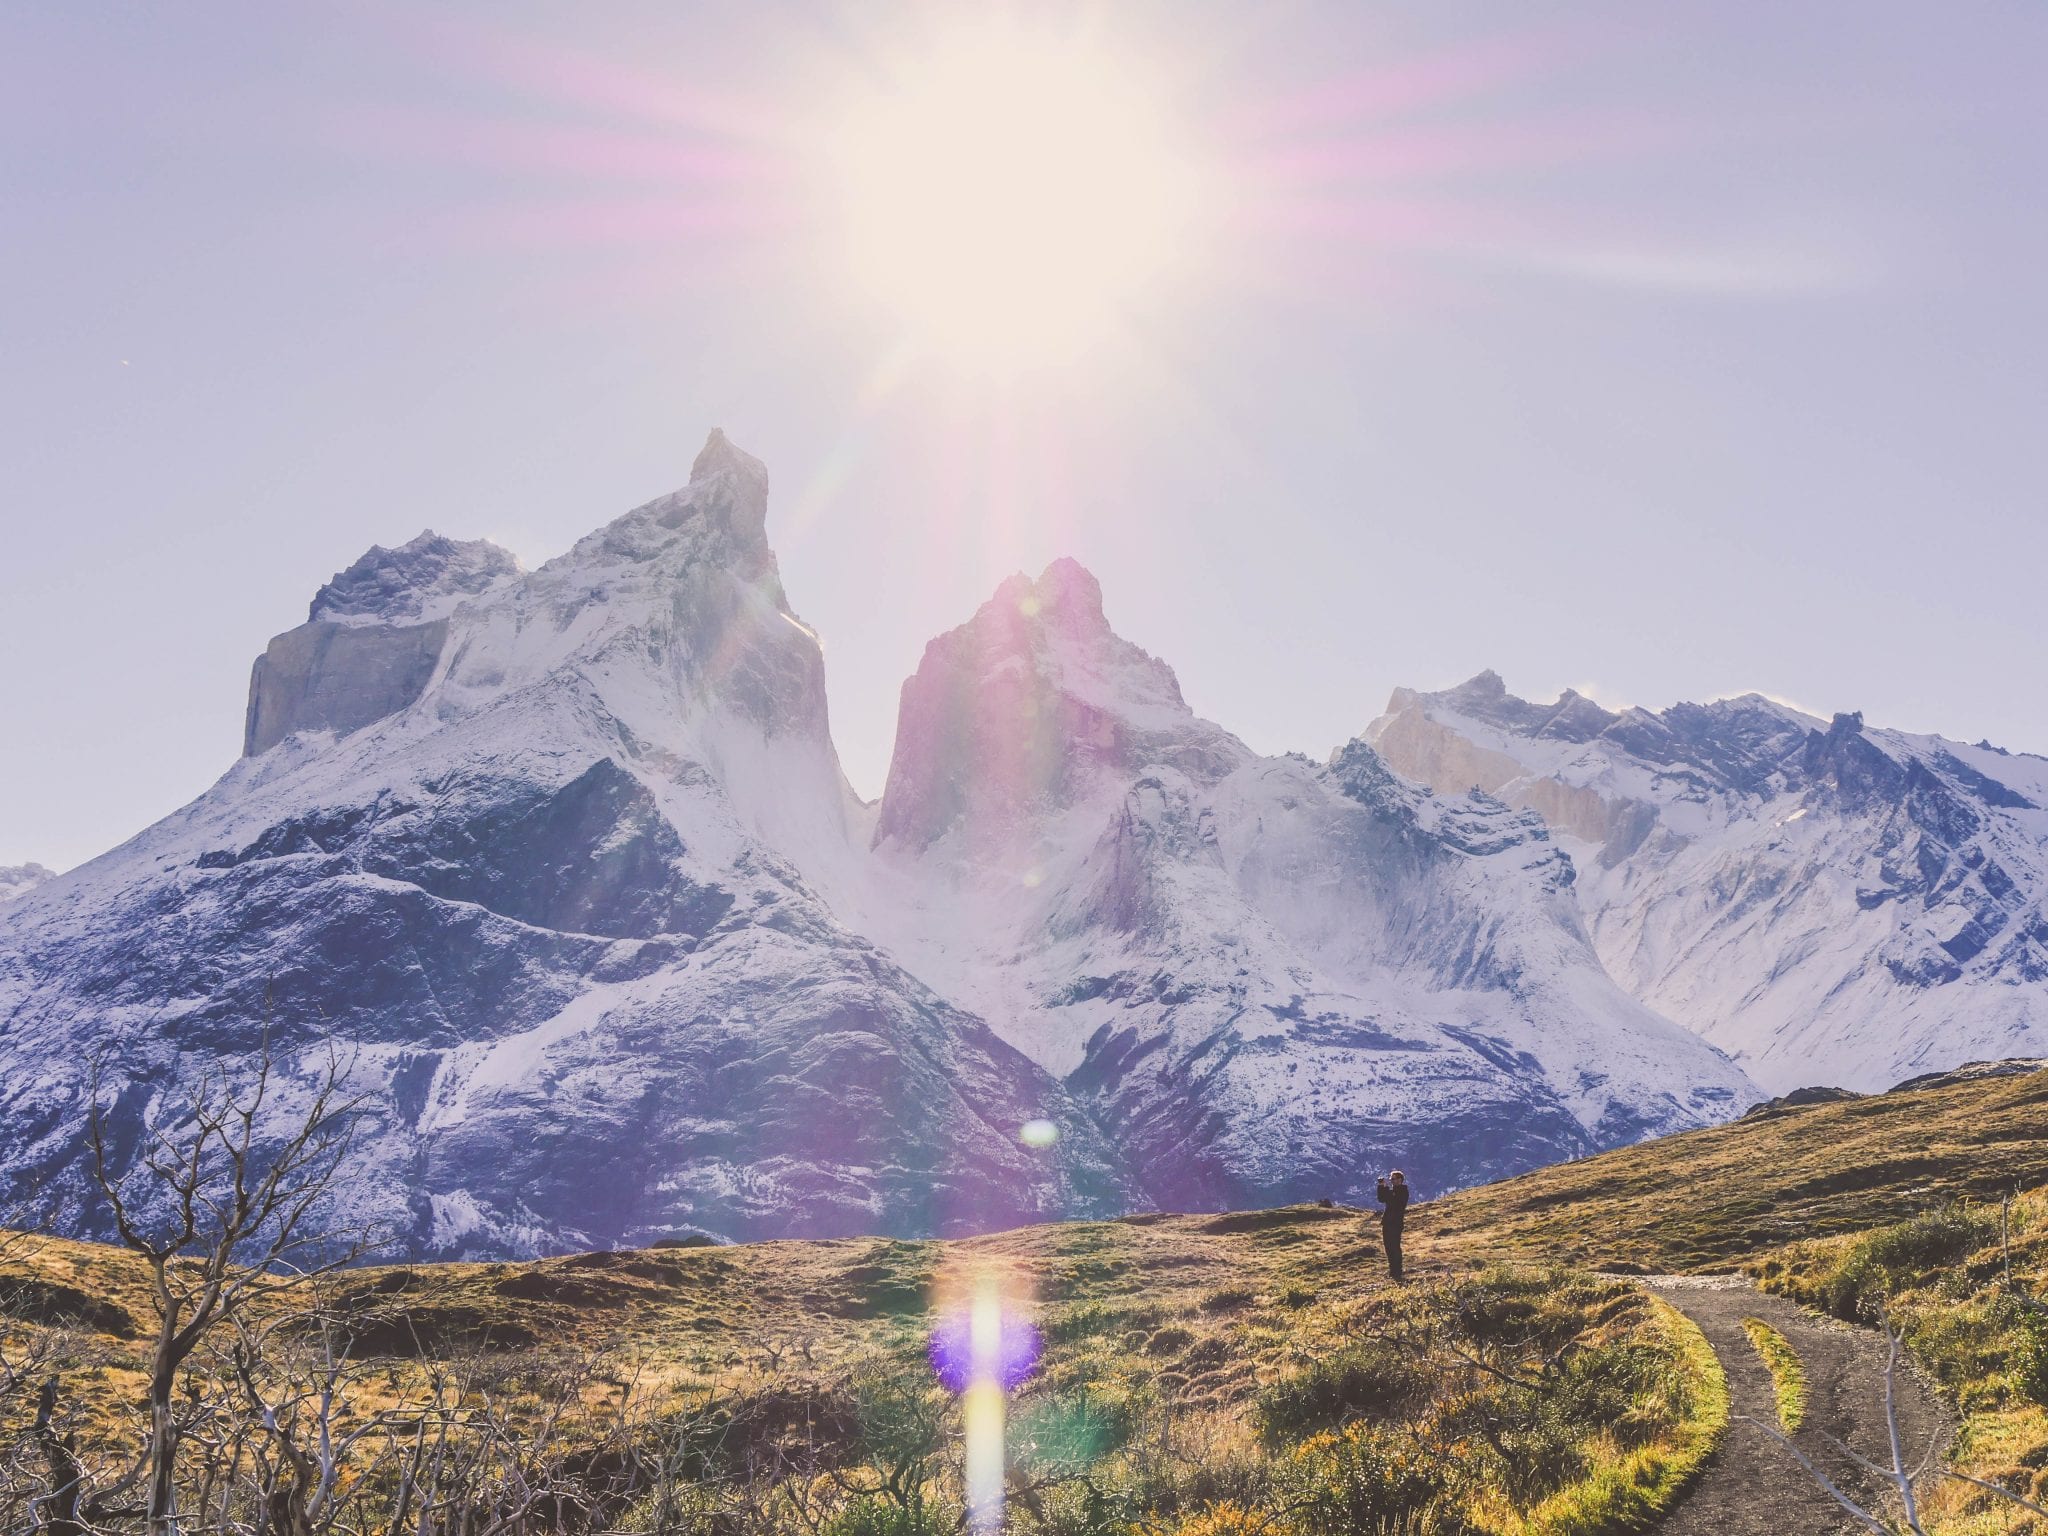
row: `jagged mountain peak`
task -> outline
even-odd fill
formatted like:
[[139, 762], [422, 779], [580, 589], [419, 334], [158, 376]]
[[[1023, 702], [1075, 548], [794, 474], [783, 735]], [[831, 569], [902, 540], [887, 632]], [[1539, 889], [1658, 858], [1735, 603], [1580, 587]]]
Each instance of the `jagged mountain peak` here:
[[1570, 687], [1564, 688], [1553, 702], [1546, 704], [1526, 700], [1510, 692], [1500, 673], [1488, 668], [1450, 689], [1430, 695], [1402, 686], [1393, 690], [1385, 713], [1390, 716], [1421, 705], [1447, 708], [1469, 717], [1527, 733], [1581, 740], [1599, 735], [1634, 711], [1613, 712]]
[[1063, 555], [1049, 564], [1035, 581], [1020, 571], [1003, 581], [984, 609], [1002, 613], [1014, 612], [1020, 619], [1075, 632], [1106, 634], [1110, 632], [1104, 610], [1101, 583], [1078, 560]]
[[[1493, 736], [1554, 743], [1561, 752], [1605, 741], [1632, 758], [1724, 787], [1754, 788], [1824, 725], [1820, 719], [1754, 691], [1701, 703], [1680, 702], [1658, 711], [1639, 706], [1612, 709], [1568, 686], [1550, 703], [1528, 701], [1509, 691], [1497, 672], [1489, 670], [1459, 685], [1433, 693], [1400, 687], [1393, 690], [1386, 711], [1368, 732], [1375, 740], [1398, 722], [1438, 721], [1465, 733], [1473, 744], [1491, 750]], [[1853, 734], [1861, 730], [1861, 715], [1837, 717], [1846, 723], [1836, 728]], [[1406, 773], [1416, 771], [1414, 756], [1400, 753]]]
[[515, 555], [487, 539], [457, 541], [428, 529], [396, 548], [376, 545], [319, 589], [309, 607], [308, 622], [356, 626], [376, 624], [420, 624], [444, 617], [459, 603], [481, 595], [517, 576], [522, 569]]
[[714, 427], [693, 462], [689, 482], [694, 485], [721, 473], [730, 474], [737, 480], [750, 486], [757, 486], [764, 498], [768, 488], [769, 478], [766, 466], [762, 461], [733, 444], [722, 428]]
[[1782, 700], [1755, 690], [1748, 691], [1725, 695], [1707, 701], [1699, 707], [1737, 713], [1764, 713], [1810, 721], [1815, 717]]
[[[1106, 617], [1100, 583], [1077, 560], [1061, 556], [1034, 578], [1021, 571], [1006, 577], [966, 623], [934, 639], [927, 648], [928, 659], [935, 651], [976, 652], [994, 667], [1016, 662], [1038, 667], [1062, 659], [1091, 658], [1098, 663], [1144, 655], [1115, 634]], [[1142, 670], [1152, 692], [1180, 706], [1179, 686], [1169, 666], [1147, 656]]]
[[1147, 726], [1158, 726], [1172, 718], [1193, 721], [1172, 667], [1117, 634], [1106, 617], [1101, 586], [1096, 577], [1072, 557], [1057, 558], [1035, 580], [1020, 572], [1007, 577], [967, 623], [931, 642], [925, 657], [969, 658], [990, 672], [1024, 668], [1039, 674], [1050, 687]]
[[596, 691], [630, 733], [682, 750], [690, 721], [721, 705], [771, 734], [799, 733], [822, 744], [827, 734], [822, 652], [789, 606], [766, 534], [768, 477], [761, 463], [714, 430], [685, 486], [614, 518], [532, 573], [488, 541], [453, 541], [430, 531], [394, 550], [378, 547], [321, 591], [310, 623], [275, 637], [253, 667], [243, 754], [256, 757], [292, 735], [324, 730], [338, 739], [413, 708], [444, 724], [489, 708], [499, 696], [554, 679], [573, 690]]
[[1502, 675], [1488, 667], [1448, 692], [1454, 696], [1475, 702], [1508, 700], [1510, 696]]
[[1192, 713], [1170, 666], [1117, 634], [1104, 614], [1100, 584], [1077, 560], [1055, 560], [1034, 580], [1020, 573], [1005, 579], [968, 622], [932, 640], [902, 691], [896, 744], [876, 826], [875, 841], [923, 849], [963, 823], [971, 841], [1002, 848], [1104, 785], [1151, 764], [1167, 765], [1207, 782], [1229, 771], [1249, 753], [1233, 736]]
[[[688, 484], [629, 511], [576, 543], [568, 554], [548, 564], [557, 573], [622, 565], [720, 565], [748, 579], [776, 584], [779, 570], [766, 533], [769, 481], [765, 466], [714, 429], [695, 459]], [[783, 600], [778, 584], [773, 593], [778, 606]]]

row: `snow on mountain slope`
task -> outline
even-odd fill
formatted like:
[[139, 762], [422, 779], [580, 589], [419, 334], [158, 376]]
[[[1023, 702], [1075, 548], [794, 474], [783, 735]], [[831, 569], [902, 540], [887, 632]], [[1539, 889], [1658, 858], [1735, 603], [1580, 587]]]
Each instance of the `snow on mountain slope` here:
[[1578, 897], [1608, 971], [1640, 1000], [1719, 1045], [1773, 1092], [1822, 1081], [1867, 1090], [1970, 1060], [2043, 1054], [2048, 1042], [2048, 760], [1867, 726], [1857, 714], [1823, 721], [1757, 695], [1651, 711], [1609, 711], [1569, 691], [1550, 706], [1523, 702], [1491, 672], [1435, 695], [1400, 689], [1366, 736], [1400, 774], [1442, 788], [1472, 786], [1543, 814], [1579, 865]]
[[1573, 873], [1537, 819], [1481, 797], [1441, 801], [1396, 781], [1361, 741], [1323, 767], [1298, 758], [1264, 759], [1186, 707], [1171, 669], [1113, 634], [1092, 576], [1063, 560], [1034, 581], [1012, 577], [967, 624], [933, 642], [904, 690], [897, 746], [875, 829], [882, 889], [866, 923], [916, 973], [1067, 1082], [1097, 1097], [1147, 1196], [1165, 1206], [1207, 1206], [1332, 1195], [1359, 1200], [1391, 1162], [1440, 1189], [1660, 1131], [1726, 1118], [1755, 1092], [1719, 1055], [1629, 1000], [1602, 974], [1568, 895]]
[[[727, 1236], [974, 1230], [1036, 1217], [1127, 1208], [1118, 1159], [1058, 1083], [847, 929], [803, 878], [800, 861], [831, 869], [857, 857], [868, 827], [839, 770], [827, 725], [821, 651], [787, 605], [764, 534], [767, 482], [761, 466], [714, 433], [684, 490], [624, 515], [537, 571], [520, 576], [487, 547], [424, 540], [368, 556], [315, 599], [312, 625], [359, 637], [438, 629], [418, 681], [390, 690], [384, 652], [324, 645], [252, 682], [252, 701], [270, 687], [279, 731], [190, 807], [0, 911], [0, 1172], [70, 1231], [100, 1230], [78, 1160], [88, 1059], [103, 1051], [119, 1143], [129, 1145], [172, 1081], [218, 1060], [243, 1073], [267, 1032], [287, 1063], [286, 1116], [331, 1044], [380, 1103], [348, 1182], [350, 1214], [382, 1223], [416, 1254], [522, 1253], [704, 1230]], [[1021, 1146], [1017, 1127], [1043, 1116], [1069, 1132], [1050, 1153]]]

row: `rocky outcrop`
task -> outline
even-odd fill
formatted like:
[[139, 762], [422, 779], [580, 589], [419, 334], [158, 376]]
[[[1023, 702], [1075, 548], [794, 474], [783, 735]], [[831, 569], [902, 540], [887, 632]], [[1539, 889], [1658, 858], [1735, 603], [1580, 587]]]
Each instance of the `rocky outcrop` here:
[[454, 541], [428, 531], [394, 550], [376, 546], [319, 590], [310, 606], [308, 623], [274, 638], [253, 665], [245, 723], [244, 756], [257, 756], [301, 730], [345, 735], [405, 709], [419, 700], [433, 677], [448, 636], [448, 618], [459, 606], [500, 588], [520, 574], [515, 557], [489, 541]]
[[257, 756], [298, 731], [324, 731], [343, 736], [413, 705], [422, 696], [436, 669], [448, 633], [446, 619], [419, 625], [356, 627], [326, 622], [309, 623], [274, 637], [252, 668], [245, 724], [244, 756]]
[[1115, 634], [1104, 617], [1100, 584], [1075, 560], [1054, 561], [1035, 582], [1020, 574], [1005, 581], [969, 622], [929, 643], [917, 671], [903, 686], [892, 762], [876, 825], [875, 842], [920, 851], [952, 832], [984, 845], [999, 845], [1028, 830], [1038, 813], [1075, 804], [1104, 782], [1156, 762], [1213, 781], [1249, 756], [1241, 743], [1188, 711], [1171, 668]]
[[510, 552], [486, 540], [456, 541], [427, 530], [406, 544], [390, 549], [377, 545], [320, 589], [310, 605], [309, 622], [345, 625], [415, 625], [446, 617], [463, 603], [501, 587], [521, 574], [518, 561]]

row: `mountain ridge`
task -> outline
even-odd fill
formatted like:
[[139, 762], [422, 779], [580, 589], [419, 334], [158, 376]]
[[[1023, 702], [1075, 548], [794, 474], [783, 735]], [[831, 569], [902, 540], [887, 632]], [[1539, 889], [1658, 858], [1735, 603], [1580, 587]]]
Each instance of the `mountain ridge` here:
[[[91, 1224], [91, 1192], [64, 1170], [76, 1144], [89, 1043], [111, 1052], [120, 1111], [137, 1127], [199, 1061], [241, 1062], [268, 1035], [303, 1074], [332, 1041], [387, 1103], [363, 1152], [363, 1207], [423, 1255], [508, 1255], [663, 1236], [959, 1232], [1055, 1216], [1365, 1197], [1374, 1171], [1397, 1161], [1441, 1189], [1732, 1116], [1768, 1096], [1713, 1046], [1610, 973], [1596, 888], [1723, 799], [1795, 770], [1845, 804], [1943, 809], [1958, 870], [1990, 783], [2041, 804], [1980, 748], [1904, 750], [1755, 699], [1693, 713], [1610, 712], [1575, 695], [1527, 707], [1489, 674], [1466, 686], [1466, 715], [1421, 694], [1324, 761], [1261, 755], [1187, 706], [1172, 668], [1115, 633], [1094, 576], [1070, 559], [1006, 579], [966, 622], [932, 640], [904, 687], [888, 783], [872, 805], [853, 794], [833, 747], [819, 640], [790, 605], [767, 533], [767, 470], [714, 431], [682, 489], [626, 511], [530, 572], [491, 545], [427, 533], [338, 573], [253, 677], [250, 751], [196, 802], [0, 914], [0, 1181], [45, 1185], [63, 1221]], [[1556, 757], [1600, 745], [1610, 780], [1529, 771], [1530, 742]], [[1413, 774], [1419, 743], [1486, 766], [1498, 783]]]
[[1366, 735], [1399, 771], [1419, 782], [1469, 782], [1544, 814], [1573, 847], [1584, 876], [1576, 888], [1603, 961], [1630, 993], [1724, 1047], [1776, 1092], [1826, 1078], [1865, 1090], [1971, 1058], [2040, 1054], [2048, 1039], [2048, 760], [1868, 725], [1858, 712], [1821, 719], [1755, 694], [1661, 710], [1607, 710], [1569, 691], [1549, 706], [1518, 699], [1490, 672], [1433, 695], [1399, 688]]

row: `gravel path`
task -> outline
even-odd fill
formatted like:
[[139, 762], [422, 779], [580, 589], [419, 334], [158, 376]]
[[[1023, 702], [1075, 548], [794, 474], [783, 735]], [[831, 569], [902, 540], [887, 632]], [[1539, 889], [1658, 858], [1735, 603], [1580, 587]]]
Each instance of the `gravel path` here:
[[[1747, 1415], [1776, 1425], [1776, 1401], [1772, 1380], [1741, 1325], [1746, 1317], [1760, 1317], [1785, 1335], [1801, 1359], [1808, 1380], [1805, 1422], [1793, 1442], [1866, 1507], [1882, 1496], [1879, 1486], [1826, 1441], [1829, 1433], [1881, 1465], [1890, 1461], [1883, 1405], [1884, 1340], [1877, 1333], [1815, 1317], [1783, 1299], [1764, 1295], [1742, 1281], [1688, 1277], [1650, 1277], [1642, 1281], [1695, 1321], [1714, 1348], [1729, 1379], [1732, 1417]], [[1695, 1487], [1661, 1529], [1669, 1536], [1826, 1536], [1862, 1530], [1841, 1511], [1785, 1449], [1750, 1424], [1736, 1421]], [[1903, 1364], [1899, 1374], [1900, 1424], [1909, 1464], [1917, 1464], [1934, 1436], [1948, 1433], [1939, 1404]], [[1895, 1513], [1895, 1503], [1883, 1503], [1879, 1513]]]

